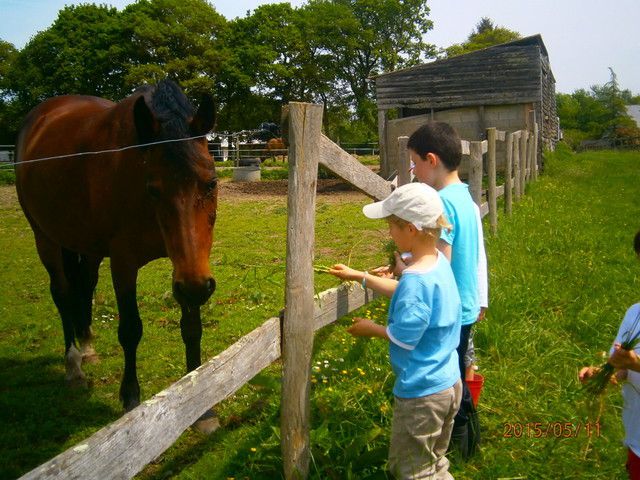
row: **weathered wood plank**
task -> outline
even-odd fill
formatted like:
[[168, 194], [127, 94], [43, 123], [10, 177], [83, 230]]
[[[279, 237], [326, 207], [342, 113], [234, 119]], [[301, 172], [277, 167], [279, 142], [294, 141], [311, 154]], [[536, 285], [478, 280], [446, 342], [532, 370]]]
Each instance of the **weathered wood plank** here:
[[391, 192], [391, 184], [377, 175], [356, 159], [343, 150], [336, 144], [324, 135], [321, 135], [319, 146], [319, 154], [318, 161], [341, 178], [350, 183], [367, 195], [377, 200], [381, 200], [387, 197]]
[[488, 204], [486, 201], [479, 206], [480, 214], [481, 218], [483, 218], [489, 213], [489, 209]]
[[538, 177], [539, 161], [538, 156], [538, 151], [539, 145], [538, 147], [539, 137], [539, 130], [538, 123], [534, 123], [534, 145], [533, 149], [534, 153], [534, 162], [533, 177], [536, 181]]
[[521, 170], [520, 151], [520, 141], [521, 131], [516, 131], [518, 132], [514, 132], [513, 141], [513, 167], [514, 189], [514, 194], [513, 196], [515, 201], [519, 201], [521, 193], [521, 186], [520, 179], [521, 175], [520, 168]]
[[482, 164], [483, 158], [482, 156], [483, 142], [472, 141], [469, 146], [470, 150], [469, 179], [469, 187], [471, 195], [476, 204], [480, 207], [482, 198], [482, 171], [483, 173]]
[[278, 318], [272, 318], [224, 351], [164, 390], [87, 439], [23, 476], [22, 480], [128, 479], [132, 477], [171, 446], [180, 435], [213, 405], [228, 397], [280, 356], [280, 322]]
[[399, 136], [398, 139], [398, 179], [397, 186], [404, 185], [411, 182], [411, 177], [410, 164], [411, 162], [409, 152], [407, 146], [409, 138], [408, 136]]
[[315, 104], [289, 103], [290, 130], [290, 145], [285, 293], [285, 309], [282, 346], [283, 370], [281, 413], [281, 441], [284, 475], [287, 480], [307, 478], [310, 458], [310, 368], [313, 345], [313, 325], [309, 320], [313, 315], [314, 308], [313, 295], [313, 266], [315, 235], [315, 202], [323, 107]]
[[496, 141], [497, 133], [496, 128], [487, 128], [488, 156], [488, 162], [487, 166], [488, 174], [488, 208], [490, 223], [490, 227], [491, 233], [495, 235], [497, 232], [497, 205], [496, 182]]
[[359, 308], [379, 296], [370, 289], [363, 289], [359, 283], [356, 282], [342, 283], [339, 287], [333, 288], [320, 293], [316, 298], [314, 318], [315, 329], [317, 330], [336, 321], [338, 319]]
[[520, 184], [520, 193], [524, 196], [526, 192], [526, 183], [527, 161], [527, 153], [528, 131], [522, 129], [520, 139], [520, 176], [519, 180]]

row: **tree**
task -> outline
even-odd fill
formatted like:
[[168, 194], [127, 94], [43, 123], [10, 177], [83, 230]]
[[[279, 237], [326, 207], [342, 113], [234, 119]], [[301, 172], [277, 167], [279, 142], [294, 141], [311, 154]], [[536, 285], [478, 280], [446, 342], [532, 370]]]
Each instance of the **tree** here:
[[14, 45], [1, 39], [0, 41], [0, 143], [9, 144], [13, 143], [14, 139], [14, 132], [18, 129], [16, 116], [14, 112], [15, 107], [12, 101], [12, 96], [9, 90], [9, 86], [7, 76], [9, 69], [17, 56], [18, 52]]
[[37, 34], [18, 54], [7, 74], [10, 89], [25, 106], [31, 106], [51, 96], [62, 94], [80, 94], [95, 95], [111, 98], [119, 98], [122, 94], [122, 79], [124, 72], [122, 66], [122, 32], [117, 9], [110, 7], [86, 4], [77, 6], [68, 6], [61, 10], [56, 20], [50, 28]]
[[433, 57], [435, 53], [435, 47], [425, 42], [425, 34], [434, 26], [428, 18], [429, 10], [426, 0], [311, 0], [306, 8], [313, 12], [318, 24], [317, 31], [321, 49], [326, 50], [331, 68], [335, 70], [335, 82], [333, 88], [344, 91], [343, 99], [353, 110], [357, 119], [366, 123], [371, 136], [377, 136], [377, 119], [371, 86], [371, 77], [384, 72], [417, 64], [421, 60]]
[[610, 68], [610, 81], [603, 85], [593, 85], [589, 91], [582, 89], [576, 91], [572, 94], [556, 94], [557, 110], [567, 143], [576, 148], [583, 140], [592, 139], [607, 139], [614, 142], [630, 138], [640, 138], [640, 131], [635, 123], [628, 115], [626, 111], [626, 105], [635, 98], [629, 90], [620, 90], [615, 72]]
[[500, 44], [505, 43], [519, 39], [522, 36], [517, 32], [501, 27], [495, 25], [492, 20], [487, 17], [483, 17], [478, 23], [473, 31], [469, 35], [466, 42], [459, 44], [455, 44], [445, 49], [445, 53], [446, 57], [452, 57], [468, 53]]
[[154, 83], [165, 77], [169, 77], [179, 82], [189, 96], [195, 99], [206, 93], [215, 91], [216, 77], [224, 61], [223, 50], [217, 48], [220, 36], [226, 27], [226, 20], [206, 0], [140, 0], [124, 9], [121, 22], [126, 26], [124, 36], [128, 43], [125, 65], [126, 72], [124, 84], [130, 89], [144, 83]]
[[79, 94], [96, 95], [113, 99], [121, 98], [123, 91], [122, 47], [123, 43], [118, 11], [113, 7], [86, 5], [64, 7], [60, 12], [56, 20], [50, 28], [35, 35], [23, 49], [17, 52], [11, 50], [2, 69], [2, 77], [0, 88], [5, 103], [0, 124], [6, 135], [14, 139], [22, 119], [31, 108], [47, 98], [62, 94]]

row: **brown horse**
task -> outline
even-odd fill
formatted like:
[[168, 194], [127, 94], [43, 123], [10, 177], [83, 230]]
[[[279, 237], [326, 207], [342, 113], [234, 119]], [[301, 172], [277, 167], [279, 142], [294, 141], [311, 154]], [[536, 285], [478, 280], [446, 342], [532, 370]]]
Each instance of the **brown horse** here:
[[118, 337], [124, 352], [124, 372], [119, 395], [127, 411], [140, 404], [140, 392], [136, 369], [136, 350], [142, 335], [142, 325], [136, 301], [136, 282], [138, 270], [153, 259], [169, 256], [173, 267], [173, 293], [182, 310], [181, 333], [186, 349], [187, 370], [191, 371], [201, 364], [200, 345], [202, 331], [200, 309], [215, 290], [215, 282], [210, 273], [209, 260], [217, 203], [217, 178], [204, 135], [213, 128], [215, 113], [212, 99], [206, 95], [196, 113], [176, 83], [164, 79], [154, 87], [144, 86], [119, 103], [88, 96], [59, 96], [41, 103], [28, 114], [19, 136], [17, 148], [16, 183], [19, 201], [34, 233], [38, 254], [50, 277], [51, 294], [62, 319], [65, 344], [66, 380], [72, 384], [87, 384], [80, 364], [96, 356], [91, 344], [92, 296], [97, 283], [99, 266], [104, 257], [111, 258], [111, 273], [119, 311]]
[[270, 157], [276, 160], [277, 156], [282, 156], [282, 161], [284, 162], [288, 153], [287, 146], [283, 138], [273, 138], [267, 141], [264, 156], [265, 158]]

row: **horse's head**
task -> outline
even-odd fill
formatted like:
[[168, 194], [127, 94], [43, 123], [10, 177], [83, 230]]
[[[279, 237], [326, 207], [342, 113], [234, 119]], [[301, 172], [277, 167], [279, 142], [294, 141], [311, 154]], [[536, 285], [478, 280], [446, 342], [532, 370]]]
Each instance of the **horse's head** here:
[[[196, 139], [164, 143], [146, 147], [144, 153], [145, 184], [146, 194], [152, 201], [167, 253], [173, 263], [173, 290], [176, 300], [183, 306], [198, 306], [206, 302], [216, 287], [210, 271], [209, 262], [217, 204], [217, 177], [214, 164], [208, 151], [206, 137]], [[155, 88], [148, 88], [136, 101], [134, 107], [134, 119], [140, 143], [147, 143], [203, 136], [213, 128], [215, 120], [214, 104], [210, 96], [204, 97], [196, 113], [186, 97], [172, 81], [161, 81]]]

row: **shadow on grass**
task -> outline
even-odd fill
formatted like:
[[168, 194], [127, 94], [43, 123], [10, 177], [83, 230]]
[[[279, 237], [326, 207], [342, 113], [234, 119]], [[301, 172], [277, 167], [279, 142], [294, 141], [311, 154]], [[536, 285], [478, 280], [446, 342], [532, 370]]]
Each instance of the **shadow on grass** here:
[[[88, 436], [99, 428], [111, 422], [122, 413], [93, 399], [91, 389], [71, 389], [66, 386], [64, 380], [63, 360], [57, 356], [46, 355], [28, 361], [12, 358], [0, 358], [0, 459], [0, 478], [15, 478], [35, 468], [63, 451], [72, 445], [63, 446], [75, 435]], [[84, 430], [87, 434], [81, 435]]]

